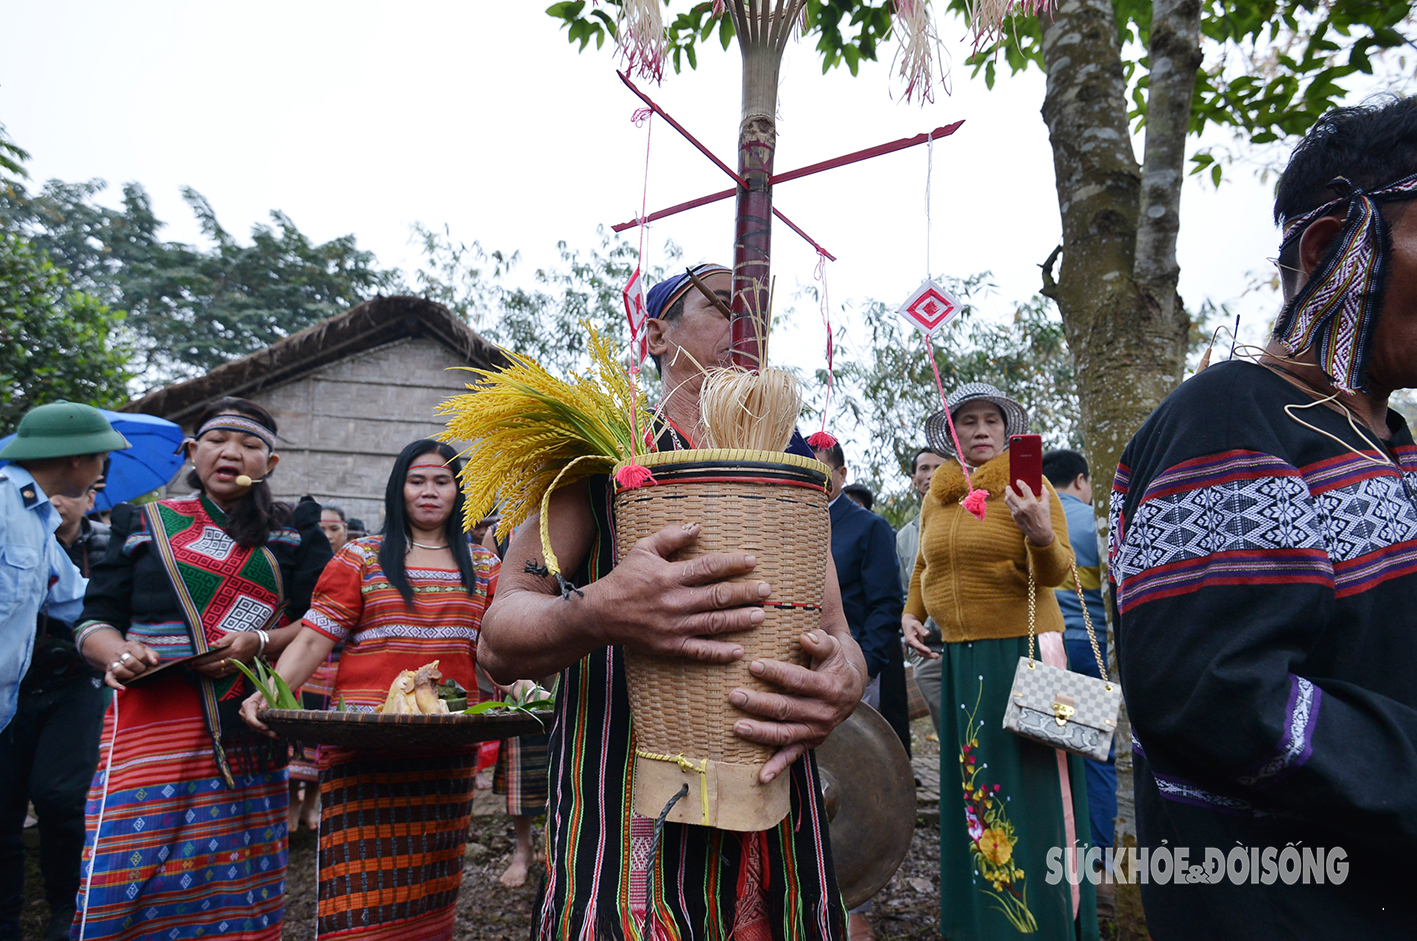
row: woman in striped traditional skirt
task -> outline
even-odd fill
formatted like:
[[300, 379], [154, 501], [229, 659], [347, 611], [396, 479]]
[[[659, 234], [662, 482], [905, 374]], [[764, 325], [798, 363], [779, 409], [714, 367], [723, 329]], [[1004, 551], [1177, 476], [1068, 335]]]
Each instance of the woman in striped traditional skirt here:
[[[105, 718], [99, 769], [90, 795], [81, 887], [73, 938], [134, 941], [206, 938], [276, 941], [281, 937], [286, 861], [286, 754], [246, 728], [236, 713], [251, 688], [233, 663], [279, 652], [297, 633], [314, 584], [332, 553], [319, 527], [319, 506], [307, 500], [294, 510], [274, 502], [265, 479], [276, 467], [276, 424], [265, 410], [245, 400], [227, 398], [207, 408], [186, 448], [195, 468], [187, 480], [200, 492], [193, 498], [114, 508], [110, 550], [92, 573], [77, 637], [78, 647], [117, 692]], [[204, 666], [176, 666], [124, 688], [156, 667], [210, 650]]]
[[[385, 535], [356, 540], [343, 547], [321, 577], [299, 636], [281, 657], [276, 669], [292, 687], [304, 683], [339, 641], [345, 643], [333, 694], [350, 709], [371, 711], [385, 701], [390, 684], [399, 673], [437, 659], [442, 675], [476, 691], [476, 645], [482, 615], [494, 591], [499, 566], [495, 554], [470, 544], [461, 529], [463, 499], [455, 478], [461, 464], [450, 446], [423, 439], [403, 449], [387, 485]], [[452, 938], [470, 815], [477, 746], [388, 753], [322, 747], [320, 758], [321, 805], [319, 865], [318, 936], [324, 941], [366, 939], [422, 941]], [[254, 716], [261, 699], [253, 695], [243, 707], [243, 716], [255, 727], [264, 728]]]

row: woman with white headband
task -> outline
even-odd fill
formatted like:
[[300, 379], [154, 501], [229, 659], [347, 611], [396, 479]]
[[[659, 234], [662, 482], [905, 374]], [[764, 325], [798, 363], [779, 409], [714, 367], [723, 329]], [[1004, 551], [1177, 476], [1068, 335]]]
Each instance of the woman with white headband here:
[[[115, 507], [110, 551], [93, 570], [76, 639], [81, 652], [117, 692], [105, 721], [99, 768], [90, 797], [76, 936], [81, 939], [168, 939], [175, 928], [186, 937], [275, 940], [281, 937], [286, 859], [286, 748], [254, 733], [237, 716], [251, 686], [235, 665], [278, 654], [299, 631], [299, 620], [331, 552], [319, 525], [319, 506], [309, 501], [295, 510], [274, 501], [264, 479], [276, 469], [276, 423], [265, 409], [244, 399], [224, 398], [206, 408], [185, 448], [194, 468], [186, 480], [198, 491], [190, 498]], [[202, 660], [166, 669], [165, 664], [202, 654]], [[160, 667], [163, 672], [131, 687], [125, 685]]]

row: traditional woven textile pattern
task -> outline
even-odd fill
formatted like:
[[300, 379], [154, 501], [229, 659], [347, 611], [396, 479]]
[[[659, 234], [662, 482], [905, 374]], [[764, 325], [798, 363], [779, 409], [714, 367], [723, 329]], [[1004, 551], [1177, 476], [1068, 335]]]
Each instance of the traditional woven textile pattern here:
[[1344, 225], [1317, 269], [1286, 307], [1273, 331], [1292, 355], [1317, 345], [1320, 364], [1338, 387], [1347, 390], [1367, 388], [1366, 365], [1381, 298], [1381, 288], [1390, 250], [1386, 244], [1377, 202], [1410, 199], [1417, 195], [1417, 173], [1387, 186], [1365, 192], [1340, 177], [1329, 185], [1347, 194], [1284, 224], [1283, 245], [1300, 236], [1308, 224], [1348, 203]]
[[543, 735], [531, 735], [504, 740], [501, 744], [493, 780], [493, 793], [507, 796], [507, 813], [516, 816], [540, 816], [546, 812], [548, 763], [547, 738]]
[[[337, 707], [337, 701], [334, 695], [334, 683], [343, 646], [337, 644], [334, 650], [297, 692], [305, 709], [323, 710]], [[319, 746], [305, 745], [297, 749], [293, 744], [290, 751], [289, 773], [292, 781], [315, 782], [319, 781], [318, 766]]]
[[406, 573], [416, 595], [413, 611], [390, 583], [377, 560], [381, 536], [353, 541], [342, 547], [321, 575], [303, 622], [333, 640], [345, 642], [334, 684], [335, 699], [342, 696], [349, 707], [371, 707], [385, 702], [391, 681], [403, 669], [414, 669], [436, 659], [445, 678], [454, 678], [467, 689], [476, 691], [475, 650], [481, 617], [494, 592], [499, 565], [496, 555], [479, 546], [471, 547], [477, 580], [470, 594], [456, 569], [411, 569]]
[[[1411, 453], [1402, 455], [1403, 470], [1384, 465], [1379, 454], [1343, 454], [1298, 469], [1266, 454], [1236, 450], [1194, 459], [1160, 474], [1144, 494], [1117, 545], [1113, 565], [1119, 583], [1118, 600], [1123, 612], [1147, 600], [1193, 591], [1205, 585], [1307, 582], [1335, 587], [1338, 598], [1361, 591], [1378, 582], [1417, 570], [1417, 507], [1405, 498], [1406, 489], [1417, 485]], [[1121, 505], [1125, 495], [1114, 495], [1114, 507]]]
[[342, 749], [327, 749], [322, 753], [318, 936], [325, 941], [396, 941], [442, 941], [453, 937], [457, 893], [461, 883], [472, 797], [476, 749], [464, 749], [458, 754], [375, 757]]
[[[238, 787], [228, 790], [211, 761], [212, 747], [195, 689], [178, 676], [118, 693], [119, 718], [116, 729], [112, 707], [106, 718], [99, 767], [86, 810], [92, 825], [103, 803], [102, 829], [97, 833], [97, 867], [87, 894], [86, 939], [122, 939], [126, 941], [174, 941], [212, 936], [249, 941], [276, 941], [280, 938], [285, 884], [287, 787], [284, 769], [252, 774], [242, 752], [228, 755]], [[85, 906], [85, 886], [95, 858], [95, 831], [90, 828], [85, 846], [79, 904]], [[110, 747], [113, 753], [106, 802], [103, 798]]]

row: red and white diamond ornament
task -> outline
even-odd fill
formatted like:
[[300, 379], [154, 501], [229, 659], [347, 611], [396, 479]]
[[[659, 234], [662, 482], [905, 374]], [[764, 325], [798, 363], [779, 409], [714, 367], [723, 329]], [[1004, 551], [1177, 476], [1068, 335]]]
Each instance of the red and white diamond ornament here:
[[913, 294], [898, 308], [897, 313], [915, 326], [927, 336], [954, 317], [963, 305], [945, 289], [933, 280], [927, 278]]
[[644, 332], [644, 327], [648, 318], [643, 278], [638, 267], [622, 291], [632, 339], [632, 354], [636, 357], [635, 362], [637, 367], [642, 364], [647, 354], [647, 338]]

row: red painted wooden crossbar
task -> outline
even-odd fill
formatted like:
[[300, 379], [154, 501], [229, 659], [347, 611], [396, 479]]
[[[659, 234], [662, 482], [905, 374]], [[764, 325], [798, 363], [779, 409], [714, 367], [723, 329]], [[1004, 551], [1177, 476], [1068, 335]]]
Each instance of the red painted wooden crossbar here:
[[[867, 148], [775, 175], [769, 180], [772, 185], [797, 179], [822, 171], [847, 165], [950, 136], [962, 126], [962, 120], [920, 134]], [[624, 73], [617, 72], [623, 83], [651, 109], [662, 117], [689, 142], [741, 186], [746, 185], [739, 175], [718, 158], [675, 119], [634, 85]], [[612, 231], [619, 233], [641, 224], [654, 221], [729, 198], [736, 193], [737, 189], [726, 189], [649, 213], [643, 220], [637, 219], [613, 225]], [[817, 251], [832, 260], [837, 260], [774, 206], [773, 214], [812, 245]]]
[[[740, 187], [747, 188], [747, 184], [738, 173], [734, 171], [718, 158], [660, 106], [637, 88], [625, 73], [617, 71], [617, 75], [628, 88], [656, 113], [662, 117], [687, 140], [735, 181]], [[834, 262], [836, 257], [817, 243], [778, 209], [774, 206], [772, 210], [774, 216], [782, 221], [811, 245], [817, 253], [824, 255]], [[631, 223], [624, 226], [612, 227], [613, 231], [619, 232], [636, 224]], [[720, 199], [734, 194], [737, 190], [728, 190]], [[696, 204], [702, 205], [716, 200], [709, 199]], [[682, 208], [693, 208], [687, 205]]]

